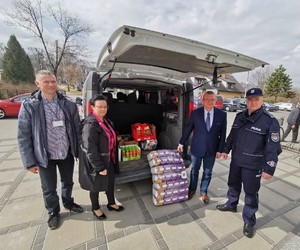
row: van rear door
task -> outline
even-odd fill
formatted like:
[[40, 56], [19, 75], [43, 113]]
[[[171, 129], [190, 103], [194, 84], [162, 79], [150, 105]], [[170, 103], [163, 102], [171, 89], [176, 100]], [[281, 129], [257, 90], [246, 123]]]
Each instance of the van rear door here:
[[235, 52], [192, 40], [167, 34], [129, 26], [122, 26], [113, 33], [108, 42], [103, 48], [99, 56], [97, 63], [97, 70], [100, 72], [106, 72], [112, 68], [116, 62], [114, 72], [119, 72], [125, 74], [129, 77], [137, 77], [153, 75], [171, 78], [182, 79], [191, 74], [198, 74], [213, 75], [215, 69], [217, 74], [226, 73], [234, 73], [248, 71], [260, 66], [266, 65], [267, 63], [257, 59]]

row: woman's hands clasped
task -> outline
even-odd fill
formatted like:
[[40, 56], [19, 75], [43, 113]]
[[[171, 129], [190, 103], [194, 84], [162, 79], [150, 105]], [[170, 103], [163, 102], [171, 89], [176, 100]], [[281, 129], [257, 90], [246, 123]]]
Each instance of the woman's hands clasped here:
[[107, 170], [106, 169], [104, 170], [99, 172], [99, 175], [107, 175]]

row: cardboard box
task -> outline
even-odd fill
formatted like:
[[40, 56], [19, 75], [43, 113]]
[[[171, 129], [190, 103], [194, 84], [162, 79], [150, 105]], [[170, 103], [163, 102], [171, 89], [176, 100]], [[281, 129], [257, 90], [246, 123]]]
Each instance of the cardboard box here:
[[133, 145], [136, 144], [137, 146], [138, 142], [134, 140], [127, 141], [125, 140], [120, 140], [118, 143], [119, 146], [129, 145]]

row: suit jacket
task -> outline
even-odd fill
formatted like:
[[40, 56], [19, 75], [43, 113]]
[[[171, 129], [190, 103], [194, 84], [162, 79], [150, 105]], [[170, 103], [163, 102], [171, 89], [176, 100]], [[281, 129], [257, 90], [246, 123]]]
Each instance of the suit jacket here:
[[180, 140], [180, 144], [184, 145], [193, 131], [193, 135], [191, 145], [191, 154], [197, 157], [211, 156], [215, 156], [217, 152], [223, 153], [226, 135], [227, 118], [227, 114], [223, 111], [219, 109], [214, 108], [213, 122], [209, 132], [207, 130], [205, 121], [204, 116], [204, 107], [192, 111], [190, 119], [188, 123]]
[[300, 109], [296, 107], [297, 108], [293, 108], [290, 113], [287, 119], [287, 123], [293, 125], [298, 125], [299, 127], [300, 123]]

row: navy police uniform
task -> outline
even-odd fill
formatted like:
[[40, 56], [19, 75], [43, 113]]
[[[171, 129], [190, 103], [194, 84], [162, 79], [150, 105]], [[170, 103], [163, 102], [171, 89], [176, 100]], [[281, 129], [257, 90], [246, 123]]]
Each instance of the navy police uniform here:
[[280, 138], [279, 134], [280, 128], [279, 124], [276, 118], [262, 108], [260, 108], [249, 115], [247, 110], [237, 114], [226, 142], [224, 152], [228, 154], [232, 150], [232, 158], [230, 166], [230, 170], [228, 180], [228, 185], [229, 187], [227, 195], [228, 199], [226, 206], [234, 208], [236, 207], [238, 203], [242, 185], [243, 184], [245, 195], [245, 203], [243, 211], [243, 219], [246, 224], [252, 226], [256, 223], [256, 219], [255, 214], [258, 209], [258, 192], [260, 188], [261, 173], [264, 172], [272, 175], [274, 174], [278, 159], [278, 155], [281, 153]]

